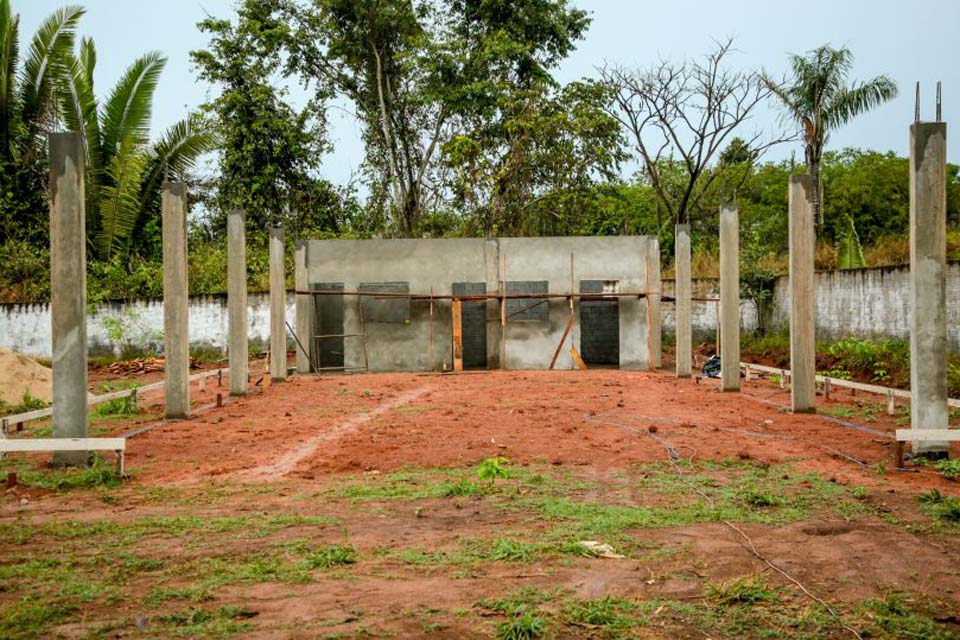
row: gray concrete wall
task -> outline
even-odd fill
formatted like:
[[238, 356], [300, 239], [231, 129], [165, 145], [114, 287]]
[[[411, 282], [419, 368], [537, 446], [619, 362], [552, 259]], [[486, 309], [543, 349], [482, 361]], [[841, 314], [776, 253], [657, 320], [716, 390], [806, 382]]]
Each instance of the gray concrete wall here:
[[[506, 281], [547, 281], [550, 293], [564, 293], [570, 290], [570, 254], [574, 254], [574, 287], [579, 290], [579, 280], [619, 280], [620, 291], [642, 291], [645, 287], [648, 237], [607, 237], [468, 239], [348, 240], [310, 240], [307, 256], [310, 283], [342, 282], [347, 292], [356, 292], [361, 283], [408, 282], [410, 293], [451, 295], [453, 282], [485, 282], [490, 293], [498, 291], [500, 266], [506, 260]], [[435, 301], [433, 331], [433, 362], [428, 362], [430, 332], [429, 301], [412, 301], [410, 321], [405, 324], [364, 322], [370, 371], [452, 368], [450, 302]], [[568, 320], [570, 303], [562, 298], [549, 301], [549, 323], [507, 320], [506, 367], [512, 369], [547, 368]], [[620, 301], [621, 368], [647, 368], [647, 350], [646, 301], [625, 298]], [[487, 304], [488, 367], [499, 367], [500, 343], [500, 312], [496, 300]], [[347, 296], [344, 307], [344, 333], [361, 333], [357, 297]], [[357, 338], [346, 338], [346, 367], [363, 367], [362, 342]], [[556, 366], [568, 369], [572, 364], [566, 344]], [[579, 347], [579, 329], [575, 323], [573, 342]]]

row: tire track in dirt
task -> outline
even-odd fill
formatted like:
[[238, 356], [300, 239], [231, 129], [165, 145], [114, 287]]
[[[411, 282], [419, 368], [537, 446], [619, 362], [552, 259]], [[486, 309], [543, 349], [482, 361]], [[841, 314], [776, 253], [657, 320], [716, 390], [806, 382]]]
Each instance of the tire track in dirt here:
[[337, 439], [354, 431], [367, 422], [394, 409], [412, 402], [421, 396], [433, 390], [433, 386], [427, 385], [402, 393], [367, 412], [354, 415], [293, 448], [271, 463], [244, 470], [233, 476], [242, 480], [262, 480], [282, 477], [292, 472], [300, 462], [314, 455], [321, 444]]

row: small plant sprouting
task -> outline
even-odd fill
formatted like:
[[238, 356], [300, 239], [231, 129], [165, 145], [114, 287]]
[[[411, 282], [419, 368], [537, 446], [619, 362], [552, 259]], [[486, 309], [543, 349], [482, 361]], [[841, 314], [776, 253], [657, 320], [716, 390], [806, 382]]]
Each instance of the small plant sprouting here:
[[493, 457], [483, 461], [478, 465], [477, 476], [482, 481], [488, 480], [492, 486], [497, 478], [506, 479], [510, 477], [508, 466], [511, 462], [505, 457]]
[[495, 636], [501, 640], [529, 640], [542, 637], [546, 629], [546, 623], [544, 619], [530, 611], [517, 612], [511, 619], [498, 625]]

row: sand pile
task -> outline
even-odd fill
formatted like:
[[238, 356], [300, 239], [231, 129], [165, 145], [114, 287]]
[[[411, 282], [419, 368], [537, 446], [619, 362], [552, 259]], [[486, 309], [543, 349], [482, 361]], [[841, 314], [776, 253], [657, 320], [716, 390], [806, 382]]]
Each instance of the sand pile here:
[[52, 402], [52, 370], [43, 366], [27, 356], [21, 355], [6, 349], [0, 349], [0, 400], [10, 405], [20, 405], [26, 390], [32, 397], [48, 403]]

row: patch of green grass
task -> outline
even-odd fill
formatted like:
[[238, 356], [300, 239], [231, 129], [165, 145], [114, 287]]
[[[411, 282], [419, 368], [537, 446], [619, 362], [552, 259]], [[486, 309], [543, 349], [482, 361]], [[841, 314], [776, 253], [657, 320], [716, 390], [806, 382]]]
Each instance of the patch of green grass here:
[[118, 487], [121, 483], [121, 479], [115, 465], [104, 461], [97, 455], [91, 465], [85, 467], [54, 469], [23, 468], [17, 471], [18, 481], [22, 485], [57, 491], [71, 489], [93, 488], [97, 487], [108, 488]]
[[723, 606], [742, 605], [750, 605], [762, 602], [777, 603], [779, 599], [774, 591], [765, 584], [760, 577], [752, 576], [724, 583], [711, 583], [707, 585], [706, 596], [711, 600]]
[[641, 614], [638, 605], [628, 600], [610, 596], [601, 599], [585, 600], [576, 600], [569, 602], [564, 606], [563, 617], [566, 625], [585, 625], [602, 628], [602, 637], [611, 639], [623, 637], [631, 631], [647, 623]]
[[30, 394], [29, 390], [25, 388], [19, 404], [15, 405], [8, 404], [0, 400], [0, 416], [9, 415], [13, 415], [30, 412], [51, 406], [42, 400], [34, 397]]
[[952, 459], [945, 459], [937, 462], [935, 466], [937, 470], [946, 478], [953, 480], [960, 479], [960, 460]]
[[514, 615], [507, 621], [498, 624], [495, 635], [501, 640], [528, 640], [543, 637], [546, 631], [547, 622], [544, 618], [530, 611], [526, 611]]
[[947, 496], [942, 495], [938, 490], [934, 489], [918, 497], [918, 500], [921, 504], [924, 511], [933, 518], [951, 523], [960, 523], [960, 500]]
[[10, 606], [0, 610], [0, 636], [11, 640], [23, 638], [35, 638], [44, 637], [49, 628], [70, 618], [79, 608], [77, 604], [39, 602], [35, 596], [28, 596]]
[[166, 626], [168, 631], [179, 637], [192, 637], [204, 635], [215, 635], [220, 636], [253, 631], [255, 626], [245, 621], [258, 614], [245, 608], [233, 606], [222, 606], [212, 611], [197, 608], [193, 608], [159, 617], [157, 621]]
[[176, 600], [200, 603], [213, 600], [214, 596], [208, 588], [196, 585], [191, 585], [182, 587], [159, 587], [155, 588], [148, 593], [145, 599], [147, 606], [155, 608], [168, 601]]
[[923, 611], [919, 603], [908, 594], [892, 592], [886, 594], [883, 598], [866, 601], [863, 606], [873, 624], [880, 629], [885, 637], [894, 638], [922, 638], [926, 640], [945, 640], [958, 637], [955, 631], [939, 624]]
[[[122, 418], [140, 414], [140, 409], [135, 396], [126, 396], [95, 405], [91, 412], [91, 417], [96, 418]], [[143, 385], [136, 381], [121, 384], [106, 382], [102, 384], [103, 393], [109, 393], [126, 390], [135, 389]]]
[[358, 555], [356, 549], [351, 544], [336, 544], [314, 549], [309, 551], [305, 559], [307, 566], [313, 569], [326, 569], [332, 567], [353, 564], [358, 561]]

